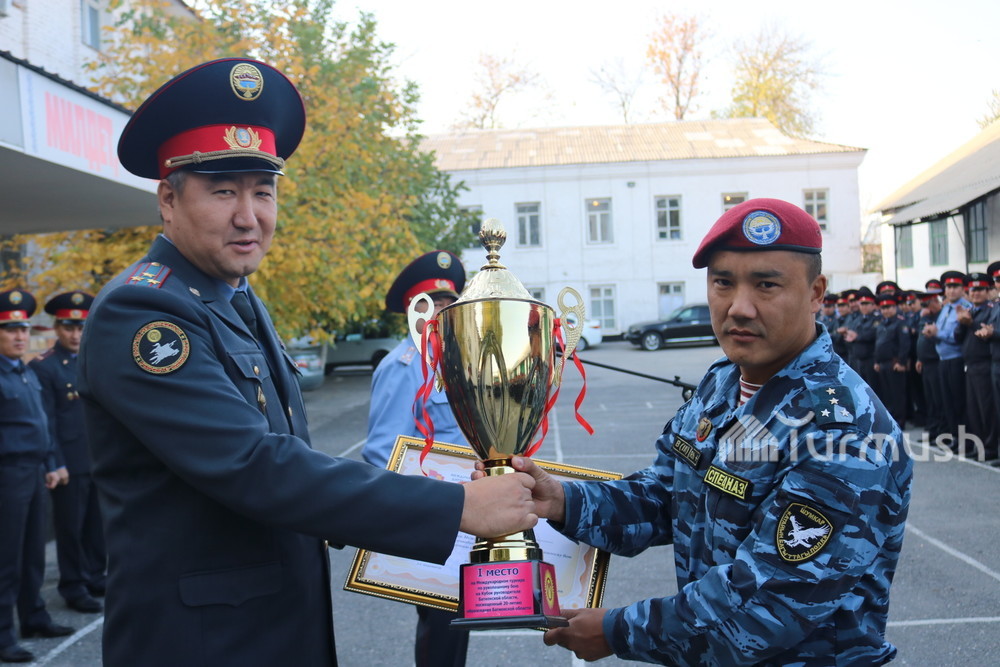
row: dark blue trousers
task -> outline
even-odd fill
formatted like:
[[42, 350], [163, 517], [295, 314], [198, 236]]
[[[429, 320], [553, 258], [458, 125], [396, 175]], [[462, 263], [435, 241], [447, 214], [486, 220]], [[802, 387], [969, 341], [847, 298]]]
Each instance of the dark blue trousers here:
[[70, 601], [89, 595], [88, 587], [104, 585], [107, 558], [96, 490], [90, 474], [70, 474], [69, 484], [52, 489], [53, 514], [56, 542], [56, 549], [60, 576], [57, 590], [65, 600]]
[[0, 647], [6, 647], [17, 643], [13, 628], [13, 611], [16, 603], [21, 628], [48, 625], [51, 621], [40, 594], [44, 574], [45, 512], [46, 493], [43, 466], [40, 462], [13, 462], [4, 459], [0, 464]]

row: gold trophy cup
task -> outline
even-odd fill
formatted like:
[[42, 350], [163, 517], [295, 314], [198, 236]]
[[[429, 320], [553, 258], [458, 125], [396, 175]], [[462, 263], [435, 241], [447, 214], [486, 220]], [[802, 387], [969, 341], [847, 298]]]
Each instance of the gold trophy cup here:
[[[484, 220], [479, 236], [488, 253], [488, 263], [470, 280], [457, 301], [441, 310], [436, 319], [441, 348], [437, 362], [438, 382], [443, 386], [456, 420], [489, 475], [512, 474], [511, 457], [527, 453], [545, 415], [551, 389], [560, 382], [565, 363], [577, 345], [585, 317], [582, 301], [577, 291], [565, 287], [558, 296], [566, 348], [558, 366], [554, 309], [532, 297], [514, 275], [499, 263], [499, 251], [507, 235], [497, 219]], [[553, 566], [545, 561], [531, 529], [504, 536], [478, 536], [470, 555], [470, 563], [461, 566], [459, 618], [451, 624], [462, 629], [488, 629], [566, 626], [568, 622], [560, 614]], [[424, 293], [412, 300], [408, 312], [411, 334], [419, 342], [416, 325], [434, 306]], [[576, 299], [571, 307], [563, 305], [567, 293]], [[576, 322], [565, 321], [568, 312], [576, 313]]]

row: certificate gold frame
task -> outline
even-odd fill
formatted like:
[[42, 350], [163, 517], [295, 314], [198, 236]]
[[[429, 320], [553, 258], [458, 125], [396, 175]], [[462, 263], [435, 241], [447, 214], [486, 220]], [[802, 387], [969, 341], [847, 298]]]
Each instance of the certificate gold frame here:
[[[406, 603], [457, 612], [459, 601], [459, 568], [467, 559], [476, 537], [461, 532], [450, 557], [444, 566], [358, 549], [344, 586], [345, 590]], [[542, 521], [535, 528], [536, 538], [543, 547], [546, 557], [556, 568], [560, 607], [566, 609], [601, 606], [610, 558], [610, 553], [584, 544], [576, 543], [557, 532]], [[464, 481], [469, 479], [478, 457], [470, 447], [434, 442], [424, 463], [428, 475], [452, 481]], [[387, 469], [403, 474], [422, 474], [419, 459], [425, 441], [415, 438], [399, 435], [387, 465]], [[622, 478], [618, 473], [540, 460], [536, 458], [534, 462], [561, 481], [614, 480]]]

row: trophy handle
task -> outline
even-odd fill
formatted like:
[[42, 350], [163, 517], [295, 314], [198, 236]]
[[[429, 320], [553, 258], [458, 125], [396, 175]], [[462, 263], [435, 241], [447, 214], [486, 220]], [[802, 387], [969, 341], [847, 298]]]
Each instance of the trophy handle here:
[[[559, 317], [564, 334], [565, 348], [554, 381], [557, 386], [561, 383], [564, 368], [567, 361], [574, 352], [581, 337], [585, 318], [585, 311], [582, 298], [576, 290], [570, 287], [565, 287], [560, 292], [557, 298], [557, 302], [560, 310]], [[576, 315], [576, 323], [569, 322], [566, 316], [569, 312]], [[575, 302], [568, 307], [565, 302], [566, 295], [571, 295]]]
[[[407, 309], [407, 320], [410, 337], [419, 352], [421, 352], [427, 365], [431, 367], [430, 347], [424, 350], [421, 341], [422, 337], [421, 330], [418, 326], [421, 321], [426, 322], [430, 320], [434, 310], [434, 303], [432, 298], [426, 293], [421, 293], [412, 299]], [[416, 309], [422, 302], [427, 306], [422, 312]], [[438, 384], [442, 380], [438, 377]]]

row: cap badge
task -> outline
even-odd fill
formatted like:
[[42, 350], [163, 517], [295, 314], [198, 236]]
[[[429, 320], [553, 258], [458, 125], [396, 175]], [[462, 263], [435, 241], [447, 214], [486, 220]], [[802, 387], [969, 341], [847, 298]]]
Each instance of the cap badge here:
[[437, 256], [437, 263], [440, 268], [444, 269], [448, 269], [451, 265], [452, 262], [451, 257], [448, 253], [444, 252], [440, 252]]
[[81, 310], [77, 309], [70, 310], [69, 319], [83, 319], [83, 315]]
[[240, 149], [259, 150], [261, 143], [260, 135], [251, 128], [238, 128], [234, 126], [227, 129], [223, 137], [230, 149]]
[[79, 305], [83, 303], [84, 298], [82, 293], [78, 292], [74, 292], [71, 297], [71, 302], [75, 305]]
[[14, 305], [21, 304], [23, 297], [21, 293], [17, 291], [10, 292], [9, 299], [10, 303]]
[[259, 70], [253, 65], [246, 63], [239, 63], [232, 68], [230, 75], [230, 82], [234, 93], [241, 99], [248, 101], [252, 101], [261, 95], [263, 84], [263, 78]]
[[757, 210], [750, 213], [744, 218], [743, 225], [744, 236], [755, 245], [769, 245], [777, 241], [781, 233], [781, 224], [777, 217], [766, 211]]

